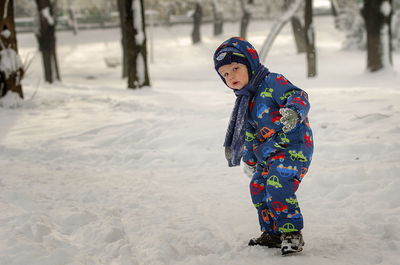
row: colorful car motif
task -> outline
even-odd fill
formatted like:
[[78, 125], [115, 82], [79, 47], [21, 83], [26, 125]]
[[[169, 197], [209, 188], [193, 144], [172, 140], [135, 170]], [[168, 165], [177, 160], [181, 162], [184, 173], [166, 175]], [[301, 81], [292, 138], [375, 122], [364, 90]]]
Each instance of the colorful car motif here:
[[309, 133], [307, 131], [305, 135], [304, 136], [305, 144], [309, 149], [313, 144], [313, 142], [311, 137]]
[[280, 124], [280, 120], [282, 117], [282, 116], [278, 110], [277, 110], [275, 111], [274, 111], [270, 113], [270, 117], [272, 122], [278, 125]]
[[270, 154], [275, 151], [275, 149], [268, 146], [264, 146], [262, 150], [262, 153], [263, 157], [266, 157]]
[[286, 198], [285, 200], [288, 204], [297, 205], [298, 203], [298, 202], [297, 198], [288, 197], [290, 198]]
[[265, 197], [262, 199], [267, 202], [271, 202], [272, 200], [272, 195], [270, 193], [266, 192]]
[[278, 230], [283, 233], [295, 232], [298, 231], [292, 223], [285, 223], [281, 228], [280, 226]]
[[255, 138], [255, 136], [251, 133], [246, 131], [245, 136], [245, 141], [250, 142], [254, 140]]
[[255, 195], [256, 195], [263, 190], [264, 190], [264, 184], [259, 184], [255, 181], [256, 182], [252, 182], [250, 186], [250, 192]]
[[293, 90], [286, 92], [279, 98], [282, 100], [284, 100], [288, 98], [294, 93], [296, 92]]
[[281, 164], [277, 166], [277, 171], [279, 172], [282, 177], [286, 177], [287, 178], [296, 176], [296, 175], [298, 172], [298, 170], [296, 166], [293, 167], [291, 166], [286, 167], [282, 164]]
[[267, 209], [263, 209], [261, 212], [262, 217], [264, 222], [269, 223], [270, 219], [268, 214]]
[[299, 97], [296, 97], [292, 99], [292, 103], [299, 104], [303, 106], [304, 106], [308, 105]]
[[269, 177], [267, 181], [267, 185], [268, 185], [272, 186], [276, 188], [280, 188], [284, 187], [280, 184], [279, 179], [276, 175], [273, 175]]
[[264, 140], [271, 137], [274, 133], [275, 135], [275, 130], [271, 129], [267, 127], [263, 127], [259, 132], [259, 136], [260, 135], [262, 136], [257, 138], [262, 138], [259, 140]]
[[284, 152], [278, 152], [275, 156], [271, 157], [271, 160], [280, 160], [278, 161], [282, 162], [286, 159], [285, 158]]
[[289, 214], [288, 213], [287, 218], [300, 218], [301, 216], [300, 212], [297, 210], [296, 210], [294, 214]]
[[280, 142], [283, 144], [287, 144], [290, 143], [290, 139], [286, 137], [286, 134], [285, 133], [281, 133], [279, 134], [280, 138]]
[[260, 93], [260, 97], [265, 98], [265, 97], [269, 97], [272, 98], [272, 94], [274, 90], [275, 89], [269, 88], [265, 88], [265, 90], [264, 91]]
[[282, 75], [278, 75], [276, 78], [276, 80], [277, 80], [279, 84], [284, 85], [288, 84], [289, 83], [287, 79]]
[[280, 202], [278, 201], [272, 202], [272, 207], [277, 214], [286, 213], [288, 212], [288, 207]]
[[294, 161], [306, 162], [308, 161], [307, 159], [302, 152], [302, 151], [297, 152], [293, 150], [290, 150], [289, 152], [291, 160]]
[[257, 204], [253, 204], [255, 208], [258, 208], [262, 206], [264, 204], [262, 203], [255, 203]]
[[303, 179], [307, 172], [308, 172], [308, 168], [304, 167], [302, 167], [300, 175], [300, 179]]
[[269, 113], [269, 109], [270, 109], [267, 105], [263, 104], [259, 104], [258, 106], [257, 104], [257, 118], [262, 119], [262, 118], [264, 114], [268, 114]]

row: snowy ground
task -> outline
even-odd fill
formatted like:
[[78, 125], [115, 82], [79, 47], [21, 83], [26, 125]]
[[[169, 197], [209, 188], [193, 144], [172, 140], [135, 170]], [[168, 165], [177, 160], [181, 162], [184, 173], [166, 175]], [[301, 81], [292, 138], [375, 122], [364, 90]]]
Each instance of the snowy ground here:
[[[305, 56], [296, 54], [290, 29], [286, 28], [276, 41], [266, 63], [270, 70], [280, 72], [309, 93], [312, 106], [310, 120], [314, 130], [316, 146], [313, 163], [298, 193], [305, 220], [305, 251], [298, 256], [281, 257], [278, 250], [247, 246], [248, 239], [259, 234], [256, 212], [251, 204], [247, 179], [240, 168], [227, 168], [221, 145], [234, 98], [214, 73], [211, 56], [218, 44], [238, 31], [238, 24], [227, 24], [224, 37], [211, 38], [211, 26], [205, 26], [203, 44], [195, 46], [190, 45], [190, 27], [156, 28], [154, 34], [155, 57], [151, 69], [152, 87], [134, 91], [125, 89], [126, 81], [120, 79], [121, 68], [106, 68], [105, 58], [120, 58], [119, 29], [80, 32], [77, 38], [67, 31], [58, 34], [60, 66], [64, 82], [52, 85], [41, 82], [41, 63], [32, 34], [18, 35], [20, 51], [23, 56], [35, 56], [24, 83], [25, 100], [20, 108], [0, 108], [0, 265], [98, 265], [227, 264], [231, 265], [256, 264], [377, 264], [390, 265], [399, 264], [400, 252], [400, 177], [400, 54], [394, 54], [395, 70], [372, 75], [364, 72], [366, 55], [363, 51], [341, 51], [342, 33], [336, 32], [331, 17], [318, 17], [316, 21], [319, 77], [309, 81], [305, 76]], [[271, 25], [267, 22], [252, 22], [248, 38], [258, 49]]]

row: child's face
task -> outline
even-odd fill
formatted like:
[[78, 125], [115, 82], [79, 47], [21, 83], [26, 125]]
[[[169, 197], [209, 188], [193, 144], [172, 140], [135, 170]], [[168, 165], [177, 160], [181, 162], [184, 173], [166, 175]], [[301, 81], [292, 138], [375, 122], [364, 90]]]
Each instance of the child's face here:
[[249, 81], [247, 66], [243, 64], [237, 63], [233, 63], [225, 65], [224, 65], [219, 68], [218, 71], [223, 78], [224, 78], [227, 85], [232, 89], [239, 90], [243, 88]]

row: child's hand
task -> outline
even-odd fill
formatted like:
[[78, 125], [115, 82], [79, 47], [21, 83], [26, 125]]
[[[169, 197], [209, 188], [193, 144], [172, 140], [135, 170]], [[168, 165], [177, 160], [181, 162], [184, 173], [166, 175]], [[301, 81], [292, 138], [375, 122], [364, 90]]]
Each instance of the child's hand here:
[[282, 116], [281, 120], [280, 118], [281, 123], [285, 126], [281, 129], [283, 129], [284, 133], [286, 133], [290, 131], [295, 127], [299, 120], [299, 116], [296, 111], [293, 110], [289, 108], [281, 108], [279, 111]]

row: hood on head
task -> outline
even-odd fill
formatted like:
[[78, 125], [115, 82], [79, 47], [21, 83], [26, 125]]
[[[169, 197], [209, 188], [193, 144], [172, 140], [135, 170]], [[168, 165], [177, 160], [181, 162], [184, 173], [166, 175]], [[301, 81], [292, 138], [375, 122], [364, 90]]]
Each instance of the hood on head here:
[[213, 57], [214, 61], [214, 63], [216, 66], [217, 58], [221, 50], [226, 50], [226, 48], [233, 48], [245, 56], [248, 62], [247, 66], [250, 66], [249, 72], [251, 76], [249, 77], [250, 79], [252, 75], [255, 71], [260, 66], [260, 62], [259, 57], [257, 52], [254, 48], [249, 42], [242, 38], [238, 37], [233, 37], [223, 42], [216, 50]]

